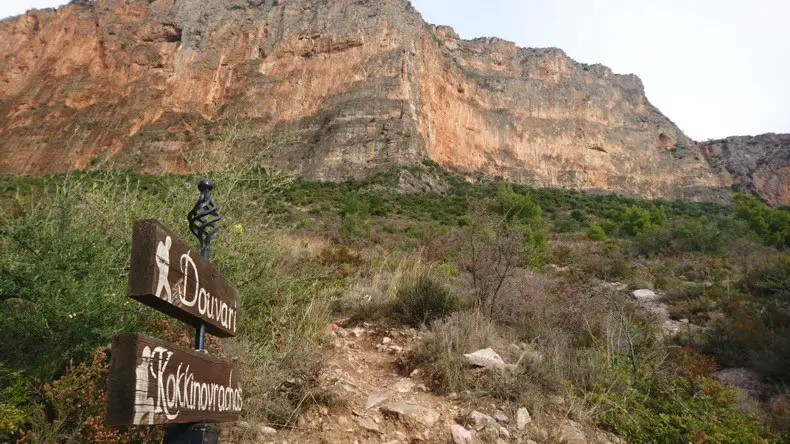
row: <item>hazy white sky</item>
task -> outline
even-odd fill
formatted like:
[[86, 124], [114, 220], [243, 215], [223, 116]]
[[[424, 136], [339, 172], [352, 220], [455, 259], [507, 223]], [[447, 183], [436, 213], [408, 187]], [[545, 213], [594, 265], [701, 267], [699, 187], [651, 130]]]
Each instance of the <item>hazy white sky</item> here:
[[[495, 36], [516, 42], [520, 46], [561, 48], [578, 62], [606, 64], [618, 73], [634, 73], [642, 77], [649, 100], [691, 137], [698, 140], [770, 132], [790, 132], [790, 0], [427, 0], [411, 0], [428, 22], [453, 26], [462, 38]], [[0, 17], [19, 14], [30, 8], [49, 7], [64, 4], [67, 0], [0, 0]]]

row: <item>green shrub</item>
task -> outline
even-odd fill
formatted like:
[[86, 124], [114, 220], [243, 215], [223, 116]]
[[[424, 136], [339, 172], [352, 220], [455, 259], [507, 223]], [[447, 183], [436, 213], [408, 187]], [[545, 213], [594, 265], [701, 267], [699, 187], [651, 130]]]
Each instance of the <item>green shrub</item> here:
[[751, 443], [766, 442], [779, 442], [777, 437], [752, 417], [737, 410], [734, 404], [735, 393], [712, 379], [702, 376], [681, 377], [667, 371], [657, 371], [651, 368], [640, 369], [635, 378], [627, 359], [621, 357], [613, 360], [613, 365], [605, 377], [611, 385], [597, 385], [589, 399], [598, 404], [604, 410], [600, 417], [603, 423], [617, 434], [630, 442], [651, 443], [678, 443], [683, 442], [716, 443], [747, 442]]
[[461, 307], [461, 300], [445, 286], [426, 273], [418, 273], [414, 276], [408, 276], [404, 277], [398, 289], [393, 307], [395, 312], [405, 323], [415, 326], [429, 323], [434, 320], [443, 318]]
[[782, 248], [790, 246], [790, 211], [784, 208], [778, 209], [771, 208], [753, 197], [743, 194], [736, 194], [734, 197], [737, 209], [734, 215], [738, 218], [745, 221], [757, 236], [767, 245]]
[[607, 237], [603, 229], [598, 225], [594, 224], [589, 227], [587, 234], [588, 238], [595, 241], [606, 241]]
[[628, 279], [633, 275], [633, 271], [626, 260], [622, 256], [618, 251], [607, 251], [605, 254], [589, 258], [583, 265], [583, 270], [587, 275], [591, 275], [603, 280], [617, 280], [622, 281]]
[[533, 202], [530, 196], [525, 195], [514, 192], [512, 187], [504, 184], [498, 188], [496, 195], [491, 202], [491, 210], [498, 214], [503, 216], [508, 220], [514, 219], [529, 223], [540, 218], [541, 208]]
[[0, 363], [0, 406], [0, 440], [10, 440], [21, 432], [29, 420], [39, 408], [38, 404], [30, 403], [31, 392], [31, 387], [25, 380], [21, 372], [15, 372], [9, 371]]
[[706, 329], [698, 333], [689, 333], [680, 338], [682, 343], [692, 346], [714, 357], [721, 367], [750, 367], [757, 371], [764, 377], [779, 383], [787, 384], [790, 380], [790, 316], [786, 309], [772, 301], [765, 304], [758, 300], [749, 300], [746, 296], [735, 293], [726, 295], [727, 302], [723, 308], [726, 315], [717, 319]]
[[558, 233], [569, 233], [578, 231], [581, 229], [581, 225], [575, 218], [569, 218], [561, 217], [554, 221], [554, 231]]
[[725, 240], [716, 224], [704, 217], [694, 219], [684, 218], [663, 226], [652, 225], [639, 234], [633, 243], [639, 254], [654, 255], [664, 252], [672, 253], [683, 252], [696, 252], [708, 254], [714, 254], [721, 251]]
[[615, 220], [619, 223], [618, 231], [623, 235], [633, 237], [643, 232], [653, 225], [650, 212], [638, 207], [623, 207], [623, 208]]
[[107, 408], [106, 382], [109, 369], [109, 350], [105, 348], [94, 350], [88, 361], [76, 365], [70, 364], [64, 376], [44, 387], [44, 401], [54, 418], [50, 421], [46, 421], [42, 418], [35, 418], [33, 430], [27, 432], [23, 437], [25, 442], [60, 442], [68, 435], [77, 442], [130, 443], [140, 443], [161, 442], [163, 427], [134, 426], [123, 429], [107, 426], [105, 417]]
[[586, 223], [588, 218], [586, 214], [578, 209], [573, 209], [570, 214], [571, 218], [575, 220], [580, 223]]
[[753, 294], [765, 297], [776, 298], [790, 303], [790, 255], [786, 254], [767, 254], [758, 262], [750, 267], [743, 280], [744, 286]]
[[340, 213], [341, 219], [340, 233], [344, 240], [351, 240], [357, 238], [370, 236], [370, 226], [369, 222], [370, 216], [370, 204], [356, 192], [352, 192], [343, 196], [341, 203]]

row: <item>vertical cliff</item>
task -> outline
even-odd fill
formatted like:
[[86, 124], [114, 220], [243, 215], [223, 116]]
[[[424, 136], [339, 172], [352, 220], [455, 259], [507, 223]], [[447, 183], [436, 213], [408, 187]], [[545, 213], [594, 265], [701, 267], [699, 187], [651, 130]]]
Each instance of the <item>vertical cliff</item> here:
[[287, 168], [305, 177], [329, 180], [362, 176], [391, 166], [414, 164], [428, 157], [466, 177], [499, 177], [531, 185], [610, 191], [647, 197], [720, 200], [726, 193], [694, 142], [649, 103], [637, 76], [614, 74], [605, 66], [576, 63], [560, 50], [523, 48], [494, 37], [463, 41], [449, 28], [427, 25], [406, 0], [97, 0], [70, 4], [57, 10], [35, 11], [0, 23], [0, 174], [42, 174], [101, 164], [132, 167], [144, 171], [187, 171], [198, 161], [225, 154], [239, 161], [252, 161]]

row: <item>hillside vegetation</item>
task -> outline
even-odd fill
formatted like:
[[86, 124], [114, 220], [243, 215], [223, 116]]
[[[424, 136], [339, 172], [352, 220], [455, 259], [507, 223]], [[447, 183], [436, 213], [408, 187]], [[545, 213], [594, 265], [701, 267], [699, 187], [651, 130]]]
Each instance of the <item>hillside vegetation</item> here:
[[[238, 169], [210, 174], [216, 184], [214, 196], [224, 216], [212, 250], [212, 261], [239, 290], [243, 306], [239, 338], [208, 341], [211, 354], [240, 357], [246, 396], [244, 420], [284, 428], [294, 427], [300, 410], [311, 404], [331, 405], [341, 400], [315, 383], [322, 366], [320, 347], [327, 339], [327, 325], [340, 318], [349, 327], [364, 322], [419, 327], [424, 339], [402, 362], [404, 372], [427, 367], [423, 380], [433, 391], [553, 413], [562, 400], [564, 414], [586, 425], [606, 429], [632, 442], [778, 442], [787, 437], [790, 361], [790, 210], [771, 208], [749, 196], [735, 195], [733, 206], [684, 202], [650, 201], [561, 190], [535, 189], [501, 183], [463, 183], [429, 161], [422, 166], [390, 171], [367, 180], [330, 183], [297, 181], [263, 170]], [[0, 217], [0, 324], [0, 439], [46, 442], [161, 442], [161, 430], [154, 428], [111, 429], [103, 425], [109, 342], [117, 332], [143, 332], [188, 346], [191, 330], [126, 297], [132, 221], [156, 217], [191, 243], [185, 218], [197, 195], [197, 176], [147, 176], [114, 169], [47, 177], [3, 179], [0, 194], [3, 211]], [[676, 334], [666, 335], [628, 295], [635, 289], [654, 289], [667, 305], [671, 319], [689, 325]], [[749, 396], [710, 377], [716, 369], [745, 366], [760, 375], [763, 392]], [[506, 373], [470, 372], [461, 356], [490, 346], [518, 368]], [[431, 191], [404, 194], [397, 185], [404, 177], [430, 184]]]

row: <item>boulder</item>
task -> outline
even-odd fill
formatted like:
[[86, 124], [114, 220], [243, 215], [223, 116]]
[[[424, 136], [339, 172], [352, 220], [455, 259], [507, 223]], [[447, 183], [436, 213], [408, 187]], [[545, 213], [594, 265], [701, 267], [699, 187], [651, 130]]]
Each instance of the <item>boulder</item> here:
[[457, 424], [453, 424], [450, 428], [450, 432], [451, 440], [452, 444], [473, 444], [473, 436], [471, 432], [467, 430], [462, 426]]
[[493, 415], [492, 415], [495, 420], [499, 422], [507, 422], [509, 419], [507, 415], [503, 412], [499, 410], [498, 410], [496, 411], [495, 411]]
[[490, 348], [486, 348], [467, 354], [463, 355], [466, 362], [474, 366], [475, 366], [493, 369], [507, 369], [514, 366], [506, 364], [499, 354]]
[[717, 379], [727, 385], [736, 387], [745, 390], [752, 397], [756, 399], [762, 399], [767, 398], [771, 391], [771, 386], [763, 381], [760, 375], [753, 370], [746, 368], [726, 368], [712, 373], [711, 376]]
[[523, 430], [526, 426], [528, 424], [532, 421], [529, 411], [525, 408], [522, 407], [517, 410], [516, 415], [516, 425], [518, 430]]
[[582, 431], [581, 425], [571, 420], [565, 420], [561, 426], [561, 433], [560, 440], [569, 444], [587, 444], [586, 437]]
[[654, 291], [647, 289], [639, 289], [631, 292], [631, 296], [638, 301], [653, 301], [658, 299], [658, 295]]
[[273, 436], [277, 434], [277, 430], [271, 427], [260, 425], [258, 429], [260, 433], [266, 436]]
[[380, 410], [383, 414], [396, 417], [403, 421], [416, 423], [427, 426], [431, 426], [439, 420], [440, 415], [436, 410], [415, 404], [402, 401], [397, 401], [380, 406]]
[[381, 431], [378, 425], [374, 420], [368, 417], [358, 417], [357, 422], [359, 426], [366, 430], [377, 433], [380, 433]]
[[368, 409], [372, 408], [384, 401], [391, 395], [391, 389], [385, 389], [380, 391], [373, 393], [369, 395], [366, 401], [365, 408]]
[[496, 420], [490, 416], [475, 410], [467, 414], [468, 424], [470, 425], [476, 430], [480, 430], [490, 425], [496, 425]]

